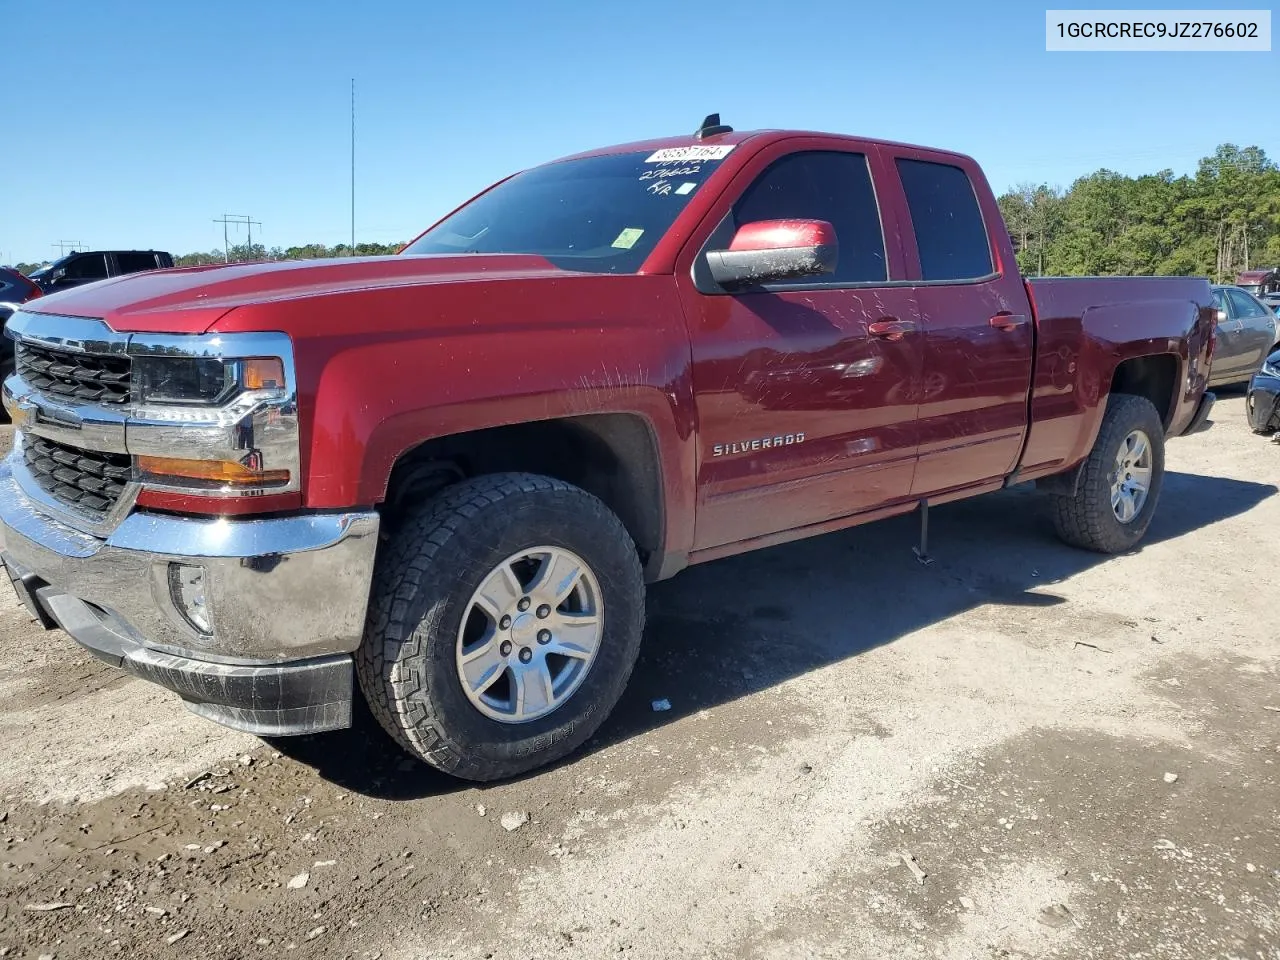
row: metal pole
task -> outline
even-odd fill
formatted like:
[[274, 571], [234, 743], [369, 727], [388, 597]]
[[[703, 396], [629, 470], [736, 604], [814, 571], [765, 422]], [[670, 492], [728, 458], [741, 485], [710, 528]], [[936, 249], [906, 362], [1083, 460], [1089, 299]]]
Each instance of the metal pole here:
[[351, 256], [355, 256], [356, 252], [355, 231], [355, 81], [352, 77], [351, 84]]

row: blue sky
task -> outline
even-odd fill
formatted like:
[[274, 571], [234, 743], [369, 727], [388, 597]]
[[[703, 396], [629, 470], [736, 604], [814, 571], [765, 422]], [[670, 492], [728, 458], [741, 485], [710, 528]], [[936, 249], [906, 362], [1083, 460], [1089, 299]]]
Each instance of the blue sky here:
[[964, 151], [980, 160], [997, 191], [1027, 179], [1063, 185], [1103, 165], [1124, 172], [1189, 171], [1221, 141], [1257, 145], [1280, 158], [1280, 127], [1273, 102], [1280, 76], [1280, 53], [1046, 53], [1043, 6], [1024, 2], [965, 4], [942, 0], [863, 5], [853, 2], [603, 2], [599, 0], [338, 3], [327, 0], [198, 3], [68, 0], [64, 4], [12, 3], [0, 11], [0, 35], [5, 39], [5, 113], [22, 133], [0, 152], [0, 263], [50, 258], [58, 239], [80, 240], [91, 247], [154, 247], [179, 253], [221, 247], [223, 213], [252, 214], [267, 245], [345, 241], [349, 235], [349, 84], [357, 82], [357, 238], [381, 241], [406, 240], [451, 207], [509, 171], [596, 145], [692, 131], [704, 114], [718, 110], [735, 128], [800, 127], [904, 140]]

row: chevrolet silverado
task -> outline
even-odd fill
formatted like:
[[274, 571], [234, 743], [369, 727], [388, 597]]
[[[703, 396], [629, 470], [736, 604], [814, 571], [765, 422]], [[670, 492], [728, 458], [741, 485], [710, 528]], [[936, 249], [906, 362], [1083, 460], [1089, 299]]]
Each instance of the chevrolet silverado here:
[[31, 615], [124, 669], [177, 692], [201, 716], [265, 736], [310, 733], [349, 726], [356, 696], [408, 752], [459, 777], [485, 781], [515, 775], [569, 754], [596, 730], [622, 694], [642, 640], [645, 584], [673, 576], [685, 566], [981, 494], [1030, 480], [1045, 490], [1060, 537], [1076, 547], [1117, 554], [1139, 543], [1159, 502], [1166, 440], [1206, 427], [1215, 312], [1208, 281], [1194, 278], [1022, 278], [993, 193], [975, 161], [953, 152], [847, 136], [788, 131], [735, 132], [711, 116], [694, 135], [593, 150], [508, 177], [443, 218], [395, 256], [173, 269], [105, 280], [24, 304], [8, 323], [17, 365], [2, 391], [17, 433], [0, 473], [0, 534], [4, 567]]

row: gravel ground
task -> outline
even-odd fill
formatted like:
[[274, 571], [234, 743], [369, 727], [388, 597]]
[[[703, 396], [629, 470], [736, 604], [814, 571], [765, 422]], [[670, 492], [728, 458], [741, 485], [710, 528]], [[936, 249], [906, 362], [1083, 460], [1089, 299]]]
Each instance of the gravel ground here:
[[595, 742], [568, 763], [520, 781], [482, 789], [451, 781], [411, 761], [370, 730], [266, 744], [190, 717], [174, 697], [99, 665], [58, 632], [42, 633], [8, 595], [0, 607], [0, 957], [450, 957], [1023, 957], [1280, 958], [1280, 606], [1273, 601], [1280, 447], [1247, 433], [1241, 395], [1222, 397], [1212, 431], [1171, 444], [1164, 500], [1143, 549], [1111, 560], [1059, 546], [1035, 497], [1024, 488], [937, 509], [932, 527], [933, 566], [915, 563], [912, 520], [904, 518], [695, 568], [652, 590], [645, 653], [622, 705]]

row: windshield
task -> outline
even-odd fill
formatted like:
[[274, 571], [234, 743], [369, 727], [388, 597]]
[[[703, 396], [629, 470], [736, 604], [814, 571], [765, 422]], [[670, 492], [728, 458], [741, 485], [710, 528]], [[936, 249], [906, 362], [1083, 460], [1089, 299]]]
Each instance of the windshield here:
[[491, 189], [428, 231], [404, 250], [402, 254], [517, 253], [541, 255], [563, 269], [602, 273], [634, 273], [733, 145], [684, 147], [648, 152], [607, 155], [553, 163], [521, 173]]
[[1243, 283], [1237, 285], [1242, 289], [1247, 291], [1255, 295], [1261, 294], [1263, 290], [1263, 284], [1259, 283], [1255, 284]]
[[31, 272], [28, 276], [32, 279], [40, 279], [51, 273], [57, 265], [57, 263], [45, 265]]

